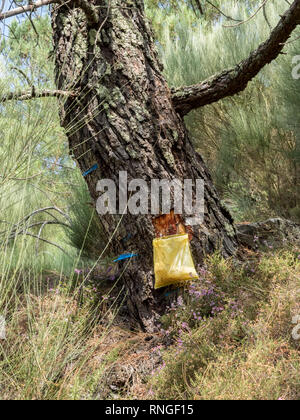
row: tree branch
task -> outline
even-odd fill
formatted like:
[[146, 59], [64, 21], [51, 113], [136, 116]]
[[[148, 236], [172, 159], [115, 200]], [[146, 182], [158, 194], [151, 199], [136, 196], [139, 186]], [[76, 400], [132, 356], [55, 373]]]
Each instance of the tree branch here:
[[[51, 210], [55, 211], [60, 214], [64, 217], [70, 222], [71, 222], [71, 220], [69, 216], [60, 209], [59, 208], [54, 206], [49, 206], [51, 207], [42, 208], [34, 211], [28, 215], [16, 224], [13, 224], [15, 230], [23, 223], [27, 222], [29, 220], [34, 216], [36, 215], [44, 212], [48, 214], [57, 221], [59, 220], [49, 211]], [[6, 233], [6, 231], [2, 231], [4, 232], [0, 232], [0, 235]], [[0, 223], [6, 223], [8, 222], [2, 221], [0, 221]]]
[[26, 235], [35, 238], [50, 245], [54, 246], [61, 250], [62, 252], [68, 256], [70, 256], [62, 247], [55, 243], [40, 237], [34, 234], [32, 234], [28, 232], [24, 232], [21, 234]]
[[54, 97], [61, 97], [76, 96], [75, 92], [56, 90], [48, 90], [46, 89], [41, 91], [37, 91], [34, 89], [31, 90], [19, 92], [11, 92], [1, 97], [0, 95], [0, 103], [6, 102], [12, 100], [16, 100], [20, 101], [29, 100], [37, 98]]
[[244, 90], [249, 82], [255, 77], [264, 66], [274, 60], [281, 53], [285, 43], [288, 39], [293, 31], [300, 22], [300, 0], [295, 0], [290, 7], [281, 18], [279, 22], [271, 33], [269, 38], [251, 53], [249, 57], [241, 62], [233, 68], [224, 71], [198, 84], [190, 86], [178, 88], [172, 90], [172, 98], [174, 106], [177, 112], [184, 116], [192, 110], [215, 102], [228, 96], [232, 96]]
[[5, 0], [2, 0], [1, 9], [0, 7], [0, 12], [1, 14], [4, 9], [5, 5]]
[[29, 4], [25, 6], [21, 6], [17, 8], [4, 12], [0, 14], [0, 21], [5, 19], [8, 18], [22, 14], [26, 12], [32, 12], [37, 9], [43, 6], [46, 6], [55, 3], [60, 3], [60, 0], [39, 0], [33, 4]]
[[215, 5], [211, 2], [208, 0], [205, 1], [212, 6], [214, 8], [222, 15], [226, 18], [233, 21], [240, 22], [242, 21], [239, 19], [232, 18], [232, 17], [227, 15]]
[[19, 15], [28, 12], [32, 12], [41, 7], [46, 6], [52, 4], [60, 4], [62, 5], [66, 3], [71, 4], [73, 3], [76, 7], [81, 8], [84, 12], [90, 25], [93, 25], [99, 23], [99, 17], [97, 11], [94, 6], [90, 4], [88, 0], [72, 0], [68, 1], [60, 0], [39, 0], [34, 3], [19, 7], [0, 14], [0, 21], [4, 20], [4, 19]]
[[[61, 247], [55, 243], [41, 237], [42, 232], [46, 225], [55, 225], [62, 226], [66, 228], [72, 229], [71, 225], [60, 221], [49, 210], [54, 210], [66, 218], [70, 223], [71, 221], [68, 215], [58, 208], [53, 206], [54, 207], [48, 207], [36, 210], [27, 216], [16, 224], [12, 224], [8, 222], [4, 221], [0, 221], [0, 223], [4, 223], [12, 225], [11, 231], [7, 231], [7, 230], [0, 232], [0, 236], [7, 235], [8, 233], [8, 239], [11, 240], [15, 239], [17, 236], [24, 235], [30, 236], [37, 239], [37, 245], [38, 241], [42, 241], [46, 243], [54, 246], [58, 248], [63, 252], [68, 255], [66, 251]], [[40, 221], [29, 224], [26, 223], [28, 222], [30, 223], [31, 218], [36, 215], [42, 213], [46, 213], [51, 216], [55, 220], [50, 220]], [[36, 235], [28, 231], [28, 230], [36, 227], [40, 227], [38, 235]]]
[[205, 14], [203, 12], [202, 4], [201, 6], [200, 0], [195, 0], [195, 2], [197, 6], [197, 7], [199, 10], [201, 15]]

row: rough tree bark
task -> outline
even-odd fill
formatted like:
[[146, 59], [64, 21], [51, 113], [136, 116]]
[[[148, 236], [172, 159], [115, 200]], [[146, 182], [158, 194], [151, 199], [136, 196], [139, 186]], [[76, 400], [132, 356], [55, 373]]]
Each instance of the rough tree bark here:
[[[83, 172], [98, 162], [99, 169], [88, 176], [87, 181], [92, 198], [96, 201], [99, 195], [96, 191], [97, 181], [102, 178], [113, 179], [118, 186], [119, 171], [128, 171], [128, 180], [140, 178], [151, 184], [151, 179], [205, 179], [205, 224], [193, 227], [192, 247], [195, 263], [201, 263], [205, 253], [209, 253], [220, 247], [227, 256], [233, 254], [237, 244], [231, 216], [221, 204], [202, 159], [195, 151], [189, 138], [182, 118], [174, 109], [170, 90], [163, 76], [152, 35], [145, 18], [142, 1], [132, 1], [110, 0], [110, 8], [99, 8], [100, 20], [94, 27], [88, 27], [84, 13], [79, 9], [71, 9], [67, 6], [61, 7], [53, 13], [54, 44], [56, 48], [57, 85], [61, 88], [78, 92], [76, 99], [70, 98], [65, 102], [62, 123], [67, 129], [70, 149]], [[147, 330], [153, 329], [157, 318], [164, 308], [163, 292], [154, 290], [152, 241], [155, 236], [152, 215], [129, 215], [124, 215], [111, 243], [110, 250], [115, 254], [131, 251], [140, 255], [137, 259], [132, 259], [122, 278], [128, 292], [128, 304], [137, 321]], [[106, 215], [99, 217], [108, 241], [120, 221], [120, 216]], [[122, 241], [130, 233], [130, 241]]]
[[[143, 0], [94, 0], [89, 7], [95, 6], [98, 18], [87, 19], [87, 12], [78, 7], [78, 1], [53, 7], [52, 22], [56, 63], [57, 90], [77, 92], [65, 100], [61, 117], [62, 125], [66, 128], [70, 150], [83, 173], [97, 162], [98, 170], [93, 172], [86, 178], [89, 190], [94, 201], [98, 198], [96, 187], [97, 181], [102, 178], [113, 179], [118, 186], [119, 171], [128, 171], [128, 180], [140, 178], [151, 184], [151, 179], [205, 179], [205, 214], [204, 223], [193, 226], [192, 250], [195, 263], [201, 264], [205, 254], [220, 248], [225, 257], [234, 254], [237, 246], [237, 237], [230, 214], [221, 204], [208, 171], [200, 155], [194, 150], [184, 124], [183, 115], [192, 109], [243, 89], [247, 82], [240, 80], [235, 90], [231, 79], [238, 74], [233, 70], [216, 79], [213, 85], [217, 92], [213, 91], [211, 82], [171, 92], [163, 76], [152, 34], [144, 15]], [[115, 255], [130, 251], [140, 254], [138, 258], [131, 260], [122, 278], [128, 292], [128, 306], [131, 313], [143, 328], [149, 331], [154, 329], [159, 315], [164, 311], [165, 303], [164, 292], [154, 290], [152, 241], [155, 236], [152, 216], [126, 214], [122, 216], [107, 215], [99, 217], [105, 234], [110, 243], [110, 250]], [[248, 75], [248, 81], [258, 72], [257, 56], [253, 56], [254, 63], [252, 73]], [[300, 9], [299, 1], [295, 1], [298, 15], [294, 28], [299, 21]], [[199, 99], [205, 90], [210, 100]], [[285, 42], [292, 28], [279, 40]], [[129, 233], [130, 240], [122, 241]], [[226, 88], [224, 93], [224, 83], [230, 84]], [[260, 50], [258, 59], [262, 59]], [[185, 214], [181, 217], [185, 223]]]

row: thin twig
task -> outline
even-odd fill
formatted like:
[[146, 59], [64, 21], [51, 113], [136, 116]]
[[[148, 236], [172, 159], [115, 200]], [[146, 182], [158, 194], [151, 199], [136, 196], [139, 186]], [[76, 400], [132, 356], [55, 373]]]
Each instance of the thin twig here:
[[223, 27], [236, 27], [240, 25], [248, 22], [256, 16], [257, 14], [264, 6], [268, 1], [269, 0], [264, 0], [263, 2], [255, 12], [253, 15], [252, 15], [247, 19], [236, 24], [232, 25], [223, 25]]
[[22, 14], [28, 12], [32, 12], [41, 7], [53, 4], [58, 4], [62, 6], [68, 3], [73, 3], [77, 7], [83, 10], [86, 16], [87, 20], [89, 24], [94, 25], [99, 22], [99, 17], [96, 9], [89, 1], [85, 0], [74, 0], [70, 1], [56, 0], [39, 0], [34, 3], [24, 6], [18, 7], [12, 10], [6, 12], [0, 13], [0, 21], [8, 18]]
[[264, 4], [263, 7], [263, 13], [265, 20], [267, 23], [271, 31], [272, 27], [268, 19], [266, 9], [266, 4]]
[[60, 0], [38, 0], [37, 2], [33, 4], [29, 4], [25, 6], [18, 7], [12, 10], [7, 11], [7, 12], [0, 13], [0, 21], [8, 18], [22, 14], [25, 12], [29, 12], [35, 9], [48, 5], [56, 3], [60, 3]]
[[0, 102], [6, 102], [11, 100], [15, 100], [24, 101], [34, 99], [50, 97], [75, 97], [76, 93], [71, 91], [51, 90], [46, 89], [41, 91], [36, 91], [36, 89], [33, 85], [31, 91], [11, 92], [1, 97], [0, 98]]
[[107, 8], [107, 11], [105, 19], [104, 19], [99, 28], [97, 31], [96, 37], [95, 39], [94, 54], [95, 54], [97, 43], [98, 37], [101, 32], [101, 31], [105, 24], [109, 16], [111, 5], [111, 1], [109, 0]]
[[199, 10], [201, 15], [203, 15], [204, 14], [202, 6], [200, 2], [200, 0], [195, 0], [195, 2]]
[[1, 6], [0, 9], [0, 14], [3, 12], [5, 4], [5, 0], [2, 0]]
[[71, 256], [61, 247], [55, 243], [47, 240], [43, 238], [40, 238], [36, 235], [32, 234], [28, 232], [25, 232], [24, 235], [30, 236], [53, 246], [57, 247], [59, 249], [69, 257]]
[[32, 83], [31, 81], [24, 71], [20, 69], [17, 67], [12, 66], [11, 69], [16, 71], [20, 73], [26, 81], [30, 87], [31, 85], [32, 87]]
[[[29, 230], [30, 229], [43, 225], [60, 225], [67, 228], [72, 229], [72, 227], [71, 226], [56, 219], [58, 221], [47, 221], [37, 222], [32, 224], [28, 226], [26, 226], [14, 225], [13, 229], [10, 233], [8, 239], [10, 240], [17, 236], [18, 235], [23, 234]], [[8, 233], [8, 231], [1, 231], [0, 235], [3, 235]]]
[[213, 7], [222, 15], [228, 19], [234, 21], [238, 22], [242, 22], [242, 20], [233, 18], [232, 17], [227, 15], [215, 5], [210, 1], [208, 0], [206, 0], [208, 4], [209, 4]]
[[69, 221], [71, 220], [69, 216], [60, 209], [58, 207], [52, 206], [48, 206], [50, 207], [43, 208], [36, 210], [28, 215], [18, 223], [20, 224], [28, 220], [35, 215], [44, 212], [48, 212], [51, 210], [55, 211], [62, 215], [63, 216]]
[[1, 175], [0, 176], [2, 178], [6, 180], [21, 181], [25, 181], [30, 180], [39, 176], [44, 172], [40, 172], [40, 173], [24, 178], [15, 178], [11, 177], [7, 178], [5, 176]]
[[290, 44], [296, 41], [300, 38], [300, 34], [299, 36], [291, 40], [284, 43], [279, 44], [281, 45], [285, 45]]

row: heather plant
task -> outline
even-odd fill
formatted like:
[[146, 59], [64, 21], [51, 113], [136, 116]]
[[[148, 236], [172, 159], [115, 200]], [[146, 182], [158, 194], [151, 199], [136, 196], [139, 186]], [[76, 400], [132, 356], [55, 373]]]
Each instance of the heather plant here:
[[[297, 373], [299, 366], [299, 342], [292, 337], [292, 318], [299, 310], [299, 268], [299, 251], [274, 251], [261, 255], [261, 259], [246, 264], [239, 270], [232, 264], [216, 255], [209, 260], [200, 286], [191, 285], [177, 303], [163, 319], [163, 324], [167, 329], [161, 332], [172, 337], [174, 344], [170, 349], [155, 349], [162, 354], [163, 362], [152, 374], [150, 384], [153, 395], [158, 398], [183, 399], [292, 399], [300, 396], [300, 385]], [[221, 280], [225, 280], [223, 289], [218, 289]], [[229, 288], [228, 278], [233, 283]], [[208, 276], [209, 282], [203, 278]], [[210, 296], [207, 302], [207, 292]]]

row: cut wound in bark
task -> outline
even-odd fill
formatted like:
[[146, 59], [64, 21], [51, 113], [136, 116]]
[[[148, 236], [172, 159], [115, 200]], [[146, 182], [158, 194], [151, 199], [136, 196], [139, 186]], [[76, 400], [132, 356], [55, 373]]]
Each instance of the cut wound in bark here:
[[171, 235], [189, 233], [189, 239], [192, 240], [193, 236], [193, 230], [191, 226], [185, 226], [181, 215], [174, 213], [174, 209], [169, 214], [161, 215], [155, 218], [154, 218], [153, 222], [155, 231], [155, 235], [157, 238]]

